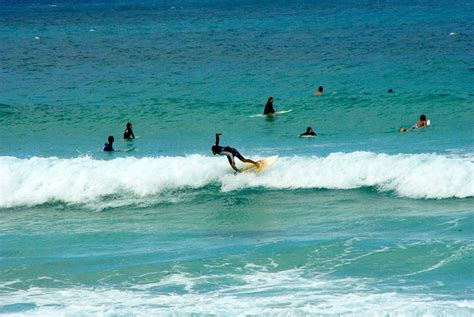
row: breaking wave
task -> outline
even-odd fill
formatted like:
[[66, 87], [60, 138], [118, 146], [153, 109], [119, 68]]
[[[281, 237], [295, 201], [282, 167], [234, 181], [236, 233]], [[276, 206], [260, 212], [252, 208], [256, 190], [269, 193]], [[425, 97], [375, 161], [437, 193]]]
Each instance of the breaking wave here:
[[308, 156], [280, 157], [273, 166], [260, 175], [250, 174], [240, 174], [235, 176], [224, 158], [196, 155], [173, 157], [118, 158], [111, 160], [99, 160], [88, 157], [64, 159], [53, 157], [44, 158], [38, 157], [23, 159], [12, 157], [0, 157], [0, 209], [24, 205], [36, 205], [54, 201], [70, 203], [87, 203], [109, 196], [130, 196], [137, 198], [202, 188], [211, 185], [219, 186], [221, 191], [225, 192], [258, 187], [262, 188], [288, 190], [297, 189], [332, 189], [339, 190], [372, 187], [381, 192], [392, 192], [398, 196], [416, 199], [466, 198], [474, 196], [474, 163], [471, 158], [451, 157], [435, 154], [404, 154], [392, 155], [367, 152], [354, 152], [350, 153], [333, 153], [326, 157]]

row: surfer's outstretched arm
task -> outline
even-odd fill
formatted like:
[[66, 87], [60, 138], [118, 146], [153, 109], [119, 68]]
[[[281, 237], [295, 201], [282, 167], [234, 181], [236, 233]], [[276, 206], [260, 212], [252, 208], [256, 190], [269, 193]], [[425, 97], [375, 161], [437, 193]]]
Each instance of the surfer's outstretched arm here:
[[222, 136], [222, 133], [216, 133], [216, 137], [215, 144], [217, 147], [219, 145], [220, 137], [221, 134]]

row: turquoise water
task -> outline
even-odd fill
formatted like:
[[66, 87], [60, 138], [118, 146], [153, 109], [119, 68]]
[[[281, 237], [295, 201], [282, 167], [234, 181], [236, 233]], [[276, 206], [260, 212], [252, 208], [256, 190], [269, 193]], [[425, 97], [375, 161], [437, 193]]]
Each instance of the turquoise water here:
[[[474, 314], [474, 130], [473, 3], [464, 1], [404, 2], [341, 1], [251, 2], [210, 1], [106, 2], [38, 2], [0, 3], [0, 231], [0, 315], [176, 315], [201, 314], [234, 315], [366, 315], [467, 316]], [[275, 165], [260, 175], [246, 174], [234, 175], [224, 157], [212, 157], [210, 150], [216, 131], [223, 132], [222, 144], [234, 146], [247, 158], [280, 155]], [[275, 109], [294, 111], [270, 118], [259, 116], [269, 95], [275, 98]], [[398, 128], [412, 126], [423, 112], [432, 121], [429, 128], [401, 134]], [[129, 153], [102, 153], [108, 135], [116, 136], [115, 149], [137, 148]], [[132, 121], [137, 139], [128, 142], [120, 139], [127, 121]], [[319, 136], [310, 140], [296, 137], [311, 125]], [[312, 95], [318, 85], [326, 87], [323, 96]]]

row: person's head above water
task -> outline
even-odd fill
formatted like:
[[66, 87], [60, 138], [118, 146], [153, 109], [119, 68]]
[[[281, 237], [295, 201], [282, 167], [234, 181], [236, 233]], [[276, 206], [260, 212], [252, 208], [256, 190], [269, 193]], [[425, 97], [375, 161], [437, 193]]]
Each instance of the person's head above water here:
[[420, 121], [426, 121], [427, 119], [425, 115], [423, 114], [421, 115], [420, 116]]
[[132, 128], [132, 125], [129, 121], [126, 125], [127, 130], [128, 129]]
[[219, 149], [220, 147], [216, 145], [213, 145], [211, 148], [211, 150], [214, 156], [215, 155], [219, 152]]
[[113, 136], [109, 136], [108, 139], [108, 143], [111, 144], [114, 142], [114, 137]]
[[393, 93], [393, 89], [389, 89], [388, 92], [389, 93]]
[[313, 131], [312, 127], [307, 127], [306, 132], [309, 133], [313, 132]]
[[273, 97], [269, 97], [267, 101], [267, 106], [269, 104], [273, 104]]
[[314, 92], [314, 95], [322, 95], [324, 90], [323, 86], [319, 86], [317, 90], [317, 91]]

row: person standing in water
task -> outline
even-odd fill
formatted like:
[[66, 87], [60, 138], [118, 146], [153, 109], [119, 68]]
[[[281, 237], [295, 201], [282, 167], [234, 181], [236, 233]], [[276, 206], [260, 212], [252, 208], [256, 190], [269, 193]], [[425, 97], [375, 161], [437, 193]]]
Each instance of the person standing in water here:
[[409, 130], [409, 129], [413, 130], [415, 129], [427, 127], [429, 124], [427, 119], [425, 115], [423, 113], [421, 116], [420, 114], [420, 119], [416, 124], [409, 128], [400, 128], [400, 132], [405, 132]]
[[265, 106], [263, 114], [266, 115], [272, 115], [276, 112], [275, 111], [273, 107], [273, 97], [269, 97]]
[[133, 127], [131, 123], [129, 121], [126, 126], [126, 128], [124, 132], [123, 138], [126, 139], [130, 139], [135, 138], [133, 131]]
[[250, 163], [254, 164], [257, 169], [259, 167], [259, 163], [256, 162], [252, 160], [244, 158], [236, 149], [228, 146], [219, 146], [220, 136], [223, 133], [216, 133], [216, 139], [215, 144], [211, 148], [213, 155], [223, 155], [227, 156], [228, 161], [231, 166], [238, 174], [242, 171], [236, 167], [235, 161], [235, 157], [236, 157], [241, 161], [246, 163]]

